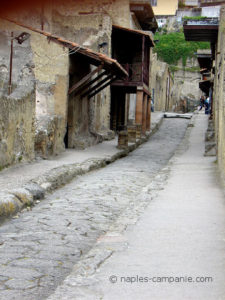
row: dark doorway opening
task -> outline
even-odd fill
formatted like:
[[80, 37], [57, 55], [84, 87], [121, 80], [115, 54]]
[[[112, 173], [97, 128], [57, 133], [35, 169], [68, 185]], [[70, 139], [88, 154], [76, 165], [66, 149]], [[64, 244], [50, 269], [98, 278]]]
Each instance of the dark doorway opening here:
[[110, 123], [110, 129], [114, 131], [119, 131], [124, 129], [125, 125], [125, 116], [126, 108], [125, 110], [126, 102], [126, 94], [124, 89], [120, 88], [112, 87], [111, 90], [111, 107], [110, 118], [111, 116]]

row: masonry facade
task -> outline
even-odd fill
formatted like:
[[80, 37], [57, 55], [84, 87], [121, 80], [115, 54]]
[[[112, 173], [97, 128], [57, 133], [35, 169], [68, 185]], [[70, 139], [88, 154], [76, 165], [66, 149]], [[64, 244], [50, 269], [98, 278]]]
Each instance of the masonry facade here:
[[[211, 155], [216, 155], [217, 157], [218, 165], [220, 173], [224, 182], [225, 176], [225, 122], [224, 105], [225, 93], [224, 74], [225, 70], [224, 67], [225, 45], [225, 6], [222, 6], [220, 10], [220, 18], [214, 18], [206, 19], [204, 24], [199, 21], [195, 24], [184, 24], [185, 31], [185, 35], [188, 40], [207, 40], [211, 42], [211, 49], [210, 53], [205, 53], [199, 52], [198, 57], [202, 75], [202, 79], [200, 82], [200, 87], [205, 94], [210, 98], [211, 109], [209, 117], [209, 127], [206, 134], [206, 154]], [[215, 145], [215, 151], [212, 150]]]
[[[0, 166], [3, 167], [22, 160], [32, 160], [36, 155], [45, 158], [60, 153], [66, 148], [84, 148], [106, 139], [112, 139], [119, 128], [119, 122], [123, 127], [129, 123], [141, 125], [143, 134], [150, 129], [150, 90], [149, 82], [150, 48], [154, 44], [150, 32], [145, 33], [140, 30], [155, 30], [157, 26], [149, 1], [120, 0], [114, 1], [91, 1], [73, 1], [48, 3], [44, 6], [37, 8], [33, 15], [28, 11], [23, 12], [18, 16], [8, 16], [0, 21], [1, 38], [5, 47], [1, 47], [1, 58], [2, 62], [0, 67], [1, 93], [1, 102], [5, 109], [1, 113], [1, 120], [2, 126], [0, 140]], [[140, 74], [141, 78], [131, 90], [127, 83], [130, 76], [129, 69], [125, 69], [123, 58], [119, 53], [121, 49], [114, 38], [115, 26], [120, 26], [119, 34], [124, 34], [125, 40], [136, 39], [139, 48], [133, 52], [132, 65], [140, 64], [135, 72]], [[118, 106], [120, 111], [116, 111], [116, 127], [114, 126], [115, 110]], [[13, 56], [11, 66], [9, 52]], [[10, 123], [6, 119], [16, 121]], [[17, 42], [22, 36], [21, 43]]]
[[171, 111], [175, 109], [176, 105], [176, 103], [174, 103], [174, 93], [173, 91], [174, 81], [170, 71], [167, 63], [159, 61], [157, 58], [157, 54], [152, 54], [152, 56], [150, 68], [150, 84], [151, 94], [153, 105], [153, 109], [156, 111]]

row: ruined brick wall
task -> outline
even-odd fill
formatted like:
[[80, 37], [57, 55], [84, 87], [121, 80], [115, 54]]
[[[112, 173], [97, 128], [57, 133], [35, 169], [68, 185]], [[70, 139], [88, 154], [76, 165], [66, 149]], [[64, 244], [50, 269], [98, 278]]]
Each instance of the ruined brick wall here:
[[[22, 45], [19, 45], [15, 39], [13, 42], [13, 52], [12, 75], [12, 89], [10, 95], [8, 93], [9, 84], [10, 64], [11, 40], [11, 30], [7, 29], [1, 22], [0, 27], [0, 108], [0, 169], [13, 163], [25, 160], [30, 160], [34, 158], [34, 145], [35, 129], [34, 125], [35, 121], [35, 86], [33, 68], [33, 56], [29, 39], [25, 41]], [[13, 30], [13, 36], [16, 37], [22, 32], [18, 30]]]

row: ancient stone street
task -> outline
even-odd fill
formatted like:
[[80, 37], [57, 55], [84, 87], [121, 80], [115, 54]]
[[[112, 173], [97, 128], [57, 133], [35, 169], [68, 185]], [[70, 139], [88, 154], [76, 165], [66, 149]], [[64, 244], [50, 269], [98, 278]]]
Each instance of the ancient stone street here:
[[225, 1], [221, 0], [58, 0], [6, 1], [0, 5], [0, 300], [225, 300], [225, 68]]
[[[0, 299], [35, 300], [45, 299], [49, 296], [71, 271], [73, 266], [89, 251], [96, 241], [116, 220], [129, 205], [134, 210], [139, 204], [144, 189], [151, 184], [152, 179], [167, 163], [182, 140], [189, 121], [182, 119], [165, 119], [158, 132], [153, 135], [151, 139], [126, 157], [104, 168], [79, 177], [69, 184], [50, 195], [30, 211], [22, 213], [19, 217], [5, 222], [0, 228]], [[149, 193], [144, 199], [146, 203], [150, 203], [151, 197]]]
[[[110, 227], [106, 234], [100, 237], [94, 248], [78, 263], [74, 267], [71, 273], [47, 300], [68, 300], [72, 299], [105, 300], [123, 299], [136, 300], [225, 300], [225, 290], [225, 225], [224, 192], [216, 170], [215, 157], [204, 157], [204, 135], [207, 122], [207, 117], [202, 112], [193, 117], [184, 139], [167, 166], [156, 175], [151, 184], [144, 188], [137, 198], [139, 203], [121, 215], [114, 226]], [[134, 210], [140, 212], [135, 215]]]

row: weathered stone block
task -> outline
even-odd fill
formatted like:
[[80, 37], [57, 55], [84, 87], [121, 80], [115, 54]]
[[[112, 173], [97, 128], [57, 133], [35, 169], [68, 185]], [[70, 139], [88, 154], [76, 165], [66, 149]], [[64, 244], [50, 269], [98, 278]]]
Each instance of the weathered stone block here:
[[5, 193], [1, 193], [0, 196], [0, 217], [6, 217], [12, 215], [16, 212], [20, 210], [21, 210], [22, 206], [23, 206], [21, 202], [18, 200], [16, 196]]
[[19, 189], [12, 190], [11, 193], [17, 197], [21, 202], [22, 203], [26, 205], [32, 205], [33, 203], [33, 196], [27, 189], [23, 188], [19, 188]]
[[39, 185], [35, 183], [31, 183], [31, 182], [24, 185], [24, 188], [30, 192], [33, 196], [33, 198], [34, 200], [43, 199], [45, 194], [45, 193], [44, 189], [39, 186]]
[[49, 115], [40, 117], [37, 123], [37, 126], [35, 138], [35, 151], [37, 155], [43, 158], [47, 158], [52, 155], [55, 155], [59, 153], [63, 150], [64, 150], [64, 144], [65, 124], [64, 119], [60, 116], [50, 116]]

